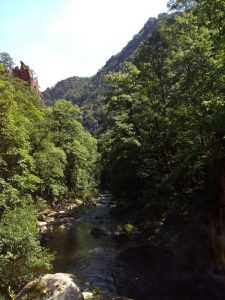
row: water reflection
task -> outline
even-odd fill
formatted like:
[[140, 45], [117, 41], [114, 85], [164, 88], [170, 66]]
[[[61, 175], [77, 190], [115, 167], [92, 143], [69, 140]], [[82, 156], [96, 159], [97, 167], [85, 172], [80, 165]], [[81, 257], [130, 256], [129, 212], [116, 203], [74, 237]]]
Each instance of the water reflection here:
[[108, 228], [112, 229], [113, 222], [111, 218], [109, 218], [110, 209], [108, 204], [110, 201], [110, 197], [100, 200], [105, 203], [100, 207], [97, 208], [93, 207], [88, 207], [80, 208], [74, 217], [75, 217], [74, 227], [66, 231], [55, 230], [53, 239], [47, 242], [47, 247], [57, 252], [56, 259], [54, 265], [54, 272], [63, 272], [72, 273], [79, 276], [79, 278], [87, 282], [87, 281], [92, 285], [114, 293], [116, 292], [114, 277], [115, 270], [114, 269], [115, 262], [119, 254], [119, 250], [117, 249], [115, 241], [109, 237], [105, 237], [98, 239], [94, 238], [91, 231], [95, 225], [101, 228]]
[[129, 297], [138, 300], [225, 300], [224, 277], [216, 277], [214, 273], [197, 271], [194, 266], [183, 266], [178, 264], [175, 257], [164, 251], [152, 246], [151, 247], [141, 246], [138, 240], [133, 239], [129, 240], [114, 239], [111, 235], [104, 235], [94, 239], [91, 230], [96, 227], [113, 232], [116, 228], [116, 222], [111, 214], [110, 201], [110, 197], [102, 197], [99, 202], [103, 203], [101, 207], [82, 207], [78, 209], [74, 216], [75, 219], [73, 227], [67, 231], [58, 230], [54, 232], [54, 239], [48, 241], [47, 246], [58, 253], [54, 265], [54, 272], [63, 272], [75, 274], [80, 279], [80, 283], [87, 282], [91, 285], [112, 293]]

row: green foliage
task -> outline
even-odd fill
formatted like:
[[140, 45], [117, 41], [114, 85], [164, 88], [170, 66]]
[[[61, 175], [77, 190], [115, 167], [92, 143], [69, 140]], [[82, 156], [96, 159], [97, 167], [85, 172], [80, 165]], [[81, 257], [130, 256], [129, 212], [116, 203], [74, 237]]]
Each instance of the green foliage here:
[[34, 171], [36, 175], [40, 180], [38, 188], [38, 191], [43, 198], [53, 201], [54, 202], [62, 201], [66, 193], [67, 189], [64, 183], [64, 171], [66, 164], [66, 155], [62, 149], [56, 148], [54, 144], [46, 141], [42, 146], [42, 149], [34, 153], [33, 158], [34, 156], [35, 164]]
[[6, 210], [4, 209], [9, 209], [21, 204], [21, 202], [19, 198], [19, 194], [18, 190], [14, 188], [2, 178], [0, 178], [0, 216]]
[[195, 5], [190, 1], [176, 1], [186, 5], [181, 7], [181, 12], [162, 17], [159, 26], [137, 51], [132, 64], [125, 65], [122, 72], [108, 74], [106, 78], [110, 87], [108, 91], [105, 106], [108, 113], [107, 128], [100, 136], [100, 146], [104, 168], [103, 179], [115, 194], [122, 194], [134, 201], [134, 214], [138, 206], [143, 213], [140, 221], [146, 224], [150, 218], [152, 224], [163, 219], [168, 226], [171, 218], [186, 220], [199, 211], [200, 207], [216, 206], [219, 202], [220, 185], [224, 162], [225, 111], [224, 107], [224, 22], [221, 17], [224, 13], [224, 1], [197, 1]]
[[[118, 54], [111, 58], [103, 68], [93, 78], [73, 78], [60, 82], [52, 89], [48, 89], [45, 93], [46, 98], [56, 103], [45, 110], [40, 100], [19, 80], [14, 78], [0, 69], [0, 229], [0, 264], [2, 271], [0, 278], [5, 285], [28, 280], [27, 273], [29, 269], [30, 278], [44, 267], [48, 267], [50, 258], [44, 260], [42, 250], [34, 238], [37, 233], [32, 214], [27, 215], [33, 205], [37, 207], [46, 201], [52, 204], [78, 197], [85, 199], [90, 198], [97, 186], [99, 159], [96, 140], [84, 130], [81, 121], [93, 132], [100, 128], [98, 145], [101, 152], [102, 174], [102, 185], [108, 188], [115, 194], [121, 195], [130, 200], [133, 219], [154, 234], [168, 233], [169, 229], [175, 227], [175, 220], [179, 227], [201, 211], [217, 206], [225, 200], [223, 186], [224, 178], [225, 122], [224, 73], [225, 9], [223, 0], [209, 1], [174, 0], [169, 2], [172, 10], [179, 10], [169, 15], [163, 14], [157, 20], [150, 19], [139, 34]], [[66, 100], [54, 101], [59, 98], [65, 98], [82, 106], [82, 110], [77, 106]], [[19, 276], [14, 280], [11, 275], [14, 268]], [[15, 229], [16, 215], [20, 226]]]
[[[0, 146], [0, 176], [5, 184], [16, 190], [23, 195], [30, 195], [34, 200], [40, 198], [45, 199], [51, 203], [61, 201], [67, 197], [90, 197], [96, 188], [97, 175], [96, 170], [97, 150], [96, 141], [89, 134], [85, 132], [80, 123], [81, 117], [81, 112], [79, 108], [68, 101], [58, 101], [52, 109], [44, 109], [38, 99], [21, 81], [6, 74], [0, 78], [0, 113], [1, 117], [0, 122], [0, 138], [3, 141]], [[2, 207], [6, 207], [10, 200], [6, 200], [2, 190]]]
[[9, 286], [7, 290], [9, 295], [12, 300], [14, 300], [16, 298], [16, 294], [13, 289]]
[[37, 227], [34, 215], [30, 207], [28, 208], [17, 208], [5, 211], [1, 219], [0, 226], [0, 265], [1, 269], [0, 280], [2, 287], [10, 286], [19, 288], [18, 287], [28, 281], [32, 278], [50, 269], [51, 266], [50, 261], [54, 258], [47, 251], [41, 248], [36, 238], [38, 233]]
[[98, 159], [96, 140], [85, 131], [79, 121], [81, 112], [78, 106], [73, 105], [68, 101], [62, 100], [56, 102], [54, 106], [49, 111], [48, 117], [50, 123], [51, 139], [58, 147], [62, 148], [66, 155], [67, 163], [65, 167], [65, 182], [68, 189], [68, 197], [74, 197], [89, 198], [96, 188], [97, 173], [96, 169], [97, 157]]
[[[32, 159], [29, 154], [28, 129], [30, 123], [28, 118], [24, 116], [21, 112], [21, 107], [16, 103], [17, 97], [17, 93], [12, 84], [9, 80], [5, 79], [1, 79], [0, 82], [0, 135], [1, 142], [0, 147], [0, 176], [5, 180], [11, 181], [15, 181], [16, 186], [16, 182], [15, 176], [18, 174], [24, 175], [23, 174], [26, 170]], [[19, 185], [19, 180], [17, 182]]]
[[26, 84], [18, 78], [14, 78], [9, 72], [2, 72], [0, 76], [0, 199], [0, 287], [5, 288], [9, 286], [16, 288], [38, 275], [50, 269], [53, 257], [39, 245], [37, 238], [38, 232], [34, 215], [33, 207], [43, 209], [43, 204], [49, 203], [54, 204], [79, 197], [85, 199], [91, 197], [97, 188], [98, 175], [96, 162], [98, 158], [96, 140], [85, 131], [80, 123], [81, 115], [80, 109], [67, 101], [59, 101], [50, 109], [45, 109], [39, 96], [32, 92]]
[[43, 95], [46, 100], [47, 105], [53, 105], [56, 100], [61, 99], [65, 99], [70, 101], [75, 104], [79, 104], [80, 106], [84, 100], [85, 95], [85, 91], [88, 87], [89, 81], [90, 83], [90, 78], [86, 77], [78, 77], [74, 76], [76, 77], [71, 77], [61, 81], [57, 83], [54, 87], [48, 88], [43, 92]]
[[13, 68], [14, 64], [13, 60], [10, 55], [6, 52], [1, 52], [0, 55], [0, 64], [3, 64], [6, 70], [11, 70]]
[[4, 65], [1, 63], [0, 64], [0, 73], [3, 73], [5, 69]]

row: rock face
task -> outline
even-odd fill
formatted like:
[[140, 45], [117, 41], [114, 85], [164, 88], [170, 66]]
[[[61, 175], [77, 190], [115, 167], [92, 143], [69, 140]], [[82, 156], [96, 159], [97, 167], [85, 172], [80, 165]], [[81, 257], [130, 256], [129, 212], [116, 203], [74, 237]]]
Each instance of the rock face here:
[[73, 279], [73, 275], [69, 274], [59, 273], [54, 274], [47, 274], [36, 279], [28, 283], [16, 297], [16, 300], [28, 299], [33, 300], [85, 300], [80, 290], [74, 282]]
[[34, 78], [34, 77], [31, 70], [30, 70], [29, 66], [25, 65], [21, 60], [20, 62], [21, 64], [20, 69], [18, 66], [13, 69], [12, 68], [12, 73], [14, 76], [19, 78], [27, 82], [30, 88], [34, 91], [41, 97], [42, 97], [42, 95], [39, 90], [39, 86], [37, 78]]

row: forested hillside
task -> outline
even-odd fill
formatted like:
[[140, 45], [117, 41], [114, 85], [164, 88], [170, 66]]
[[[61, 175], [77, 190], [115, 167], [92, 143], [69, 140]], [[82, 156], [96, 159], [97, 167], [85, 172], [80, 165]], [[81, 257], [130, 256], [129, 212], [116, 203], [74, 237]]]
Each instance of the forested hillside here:
[[109, 72], [116, 72], [120, 71], [123, 65], [126, 61], [132, 61], [135, 55], [135, 53], [138, 48], [154, 30], [158, 25], [160, 21], [160, 20], [163, 16], [163, 13], [156, 18], [152, 18], [152, 17], [147, 21], [143, 27], [123, 49], [117, 54], [112, 56], [106, 63], [93, 77], [92, 81], [96, 84], [100, 83], [103, 78], [103, 76]]
[[85, 131], [79, 121], [81, 115], [80, 108], [65, 100], [58, 101], [53, 107], [46, 109], [43, 105], [43, 101], [38, 94], [31, 90], [25, 82], [11, 75], [7, 66], [1, 59], [0, 71], [0, 195], [0, 289], [8, 286], [17, 287], [38, 275], [51, 268], [51, 263], [53, 256], [40, 246], [37, 239], [38, 231], [35, 218], [39, 210], [49, 205], [55, 205], [78, 198], [87, 199], [91, 197], [96, 190], [98, 175], [96, 162], [98, 158], [96, 147], [96, 140]]
[[117, 54], [112, 56], [106, 63], [94, 76], [87, 78], [71, 77], [57, 83], [54, 87], [46, 89], [43, 93], [47, 105], [52, 105], [56, 99], [64, 98], [82, 107], [84, 112], [83, 119], [83, 124], [90, 132], [94, 133], [105, 125], [105, 112], [102, 108], [102, 102], [105, 98], [107, 88], [104, 77], [108, 72], [115, 72], [121, 70], [124, 62], [133, 60], [136, 52], [138, 48], [143, 42], [153, 31], [158, 25], [161, 18], [163, 18], [163, 14], [156, 18], [150, 18], [146, 23], [139, 33], [135, 35], [131, 41]]
[[102, 176], [102, 184], [118, 195], [122, 195], [130, 201], [137, 221], [154, 232], [166, 232], [172, 226], [174, 217], [182, 223], [188, 222], [194, 215], [212, 208], [218, 209], [224, 200], [224, 113], [224, 33], [224, 1], [191, 1], [170, 1], [170, 13], [160, 15], [158, 19], [150, 18], [143, 28], [121, 52], [110, 58], [106, 64], [90, 81], [84, 92], [83, 102], [79, 103], [85, 111], [83, 123], [88, 130], [98, 135], [103, 167]]
[[224, 107], [224, 2], [220, 0], [212, 2], [206, 0], [196, 1], [169, 1], [170, 14], [161, 14], [158, 19], [150, 18], [143, 28], [122, 51], [108, 60], [106, 64], [90, 81], [85, 91], [82, 104], [84, 112], [83, 123], [88, 130], [98, 135], [103, 167], [102, 184], [118, 195], [123, 195], [131, 201], [133, 199], [134, 212], [142, 210], [143, 215], [136, 214], [137, 221], [142, 221], [144, 226], [154, 231], [162, 231], [169, 226], [174, 216], [185, 223], [196, 213], [213, 207], [217, 209], [224, 200]]
[[54, 104], [54, 102], [58, 99], [64, 99], [69, 100], [73, 103], [81, 106], [85, 98], [85, 95], [87, 91], [91, 78], [85, 77], [80, 77], [74, 76], [61, 81], [57, 83], [56, 84], [53, 88], [47, 88], [43, 93], [43, 95], [46, 101], [46, 105], [50, 106]]
[[[117, 199], [116, 203], [105, 202], [106, 207], [115, 208], [123, 226], [137, 229], [134, 236], [144, 238], [158, 250], [179, 253], [183, 251], [185, 259], [182, 263], [195, 270], [218, 272], [217, 280], [225, 270], [225, 249], [224, 245], [225, 227], [225, 45], [225, 0], [170, 0], [170, 13], [160, 15], [158, 19], [150, 18], [144, 27], [120, 53], [110, 58], [104, 67], [92, 78], [71, 77], [60, 82], [43, 93], [47, 103], [25, 83], [12, 75], [12, 60], [8, 56], [8, 61], [0, 60], [0, 271], [0, 288], [17, 287], [51, 268], [52, 254], [41, 247], [37, 239], [37, 230], [35, 220], [38, 211], [47, 206], [52, 206], [79, 198], [90, 199], [98, 189], [99, 177], [102, 190], [107, 190]], [[117, 234], [99, 230], [104, 237], [121, 237], [118, 227]], [[132, 239], [123, 231], [127, 243], [122, 251]], [[94, 138], [84, 127], [95, 134]]]
[[[221, 0], [212, 2], [203, 0], [199, 1], [177, 1], [170, 4], [173, 9], [179, 7], [178, 11], [164, 16], [157, 28], [138, 50], [133, 63], [126, 63], [122, 72], [106, 74], [107, 81], [110, 86], [105, 104], [108, 118], [106, 130], [100, 135], [99, 143], [102, 155], [102, 162], [104, 166], [103, 183], [116, 194], [129, 199], [128, 205], [133, 218], [147, 228], [155, 238], [171, 243], [173, 234], [177, 237], [181, 234], [184, 227], [191, 224], [200, 215], [204, 215], [213, 211], [219, 220], [211, 232], [215, 232], [215, 227], [219, 225], [220, 232], [224, 232], [224, 222], [221, 216], [225, 199], [225, 158], [224, 154], [225, 118], [224, 76], [225, 66], [225, 22], [225, 2]], [[218, 260], [224, 250], [221, 239], [213, 237], [213, 250], [205, 247], [205, 252], [213, 251]], [[221, 261], [217, 264], [217, 268], [225, 268]], [[208, 244], [211, 237], [208, 235], [206, 239]]]

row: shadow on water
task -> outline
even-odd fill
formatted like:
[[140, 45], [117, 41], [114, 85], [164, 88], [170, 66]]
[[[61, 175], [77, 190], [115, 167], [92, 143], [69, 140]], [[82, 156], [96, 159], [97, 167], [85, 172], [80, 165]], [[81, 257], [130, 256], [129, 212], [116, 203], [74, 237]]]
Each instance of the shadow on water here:
[[98, 199], [100, 207], [88, 206], [79, 208], [74, 214], [75, 221], [73, 227], [66, 231], [60, 230], [55, 230], [53, 234], [54, 238], [48, 241], [46, 246], [57, 253], [54, 265], [54, 272], [63, 272], [75, 274], [79, 280], [82, 289], [82, 284], [87, 283], [92, 286], [111, 293], [129, 297], [136, 300], [174, 300], [178, 299], [187, 300], [225, 300], [224, 277], [206, 271], [202, 272], [190, 266], [180, 266], [172, 255], [166, 251], [162, 251], [152, 246], [141, 245], [140, 241], [136, 238], [130, 239], [116, 239], [110, 234], [106, 234], [95, 237], [91, 233], [94, 227], [107, 232], [115, 232], [117, 225], [116, 221], [111, 213], [113, 208], [110, 207], [111, 198], [108, 194]]

